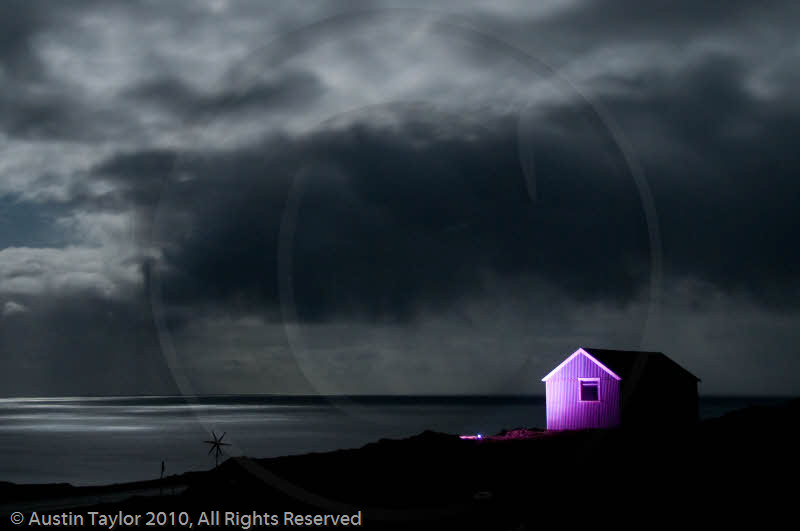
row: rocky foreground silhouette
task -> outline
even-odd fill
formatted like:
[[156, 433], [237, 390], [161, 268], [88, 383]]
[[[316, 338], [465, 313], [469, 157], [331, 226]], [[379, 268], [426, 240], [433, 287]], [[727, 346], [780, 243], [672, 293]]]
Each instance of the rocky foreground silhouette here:
[[[668, 427], [647, 431], [618, 429], [551, 432], [535, 429], [515, 429], [478, 440], [462, 440], [459, 436], [428, 431], [403, 440], [380, 440], [357, 449], [264, 459], [230, 458], [212, 471], [188, 473], [154, 481], [96, 487], [0, 484], [0, 513], [85, 514], [90, 511], [109, 514], [181, 513], [194, 523], [223, 526], [231, 528], [313, 525], [313, 515], [348, 515], [347, 523], [370, 529], [532, 529], [557, 522], [569, 529], [585, 525], [606, 527], [634, 523], [650, 528], [667, 522], [694, 527], [700, 520], [719, 525], [751, 522], [761, 527], [796, 510], [800, 483], [800, 398], [779, 405], [748, 408], [698, 423], [695, 428], [675, 430]], [[325, 527], [342, 527], [343, 520], [328, 519]]]

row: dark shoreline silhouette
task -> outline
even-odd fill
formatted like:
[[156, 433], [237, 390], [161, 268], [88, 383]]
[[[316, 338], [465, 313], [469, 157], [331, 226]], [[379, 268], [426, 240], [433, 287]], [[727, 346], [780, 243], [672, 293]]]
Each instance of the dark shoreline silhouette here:
[[729, 522], [745, 518], [769, 519], [794, 508], [798, 462], [800, 399], [792, 399], [780, 405], [751, 407], [699, 422], [692, 428], [671, 429], [667, 426], [647, 431], [618, 429], [551, 432], [535, 429], [515, 429], [478, 440], [461, 440], [459, 436], [428, 431], [402, 440], [383, 439], [356, 449], [263, 459], [227, 458], [216, 470], [184, 473], [158, 480], [93, 487], [75, 487], [65, 484], [35, 485], [0, 484], [0, 513], [4, 519], [13, 511], [48, 513], [99, 511], [106, 513], [144, 513], [148, 511], [188, 512], [195, 523], [203, 511], [252, 513], [345, 514], [362, 511], [362, 527], [377, 529], [532, 529], [544, 520], [564, 520], [572, 527], [578, 517], [604, 515], [616, 521], [641, 518], [706, 518]]

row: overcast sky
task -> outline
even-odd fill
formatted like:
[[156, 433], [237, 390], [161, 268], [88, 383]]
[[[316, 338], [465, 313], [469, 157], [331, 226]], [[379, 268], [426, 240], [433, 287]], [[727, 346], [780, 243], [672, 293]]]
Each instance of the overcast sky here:
[[0, 13], [0, 396], [203, 393], [543, 393], [542, 377], [579, 346], [663, 351], [700, 377], [704, 394], [797, 394], [800, 384], [800, 288], [797, 239], [800, 162], [800, 6], [797, 2], [576, 0], [464, 2], [92, 1], [40, 2], [4, 0]]

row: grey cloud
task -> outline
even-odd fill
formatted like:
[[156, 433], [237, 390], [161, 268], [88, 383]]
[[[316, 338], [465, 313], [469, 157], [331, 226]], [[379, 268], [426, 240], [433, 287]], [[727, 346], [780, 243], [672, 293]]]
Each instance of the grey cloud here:
[[29, 311], [27, 307], [14, 301], [6, 301], [3, 307], [2, 316], [4, 317], [27, 313]]
[[82, 247], [46, 248], [8, 247], [0, 251], [0, 293], [11, 295], [25, 295], [56, 296], [72, 294], [92, 293], [111, 298], [126, 298], [130, 289], [138, 283], [140, 271], [137, 263], [130, 260], [131, 256], [115, 253], [113, 249]]

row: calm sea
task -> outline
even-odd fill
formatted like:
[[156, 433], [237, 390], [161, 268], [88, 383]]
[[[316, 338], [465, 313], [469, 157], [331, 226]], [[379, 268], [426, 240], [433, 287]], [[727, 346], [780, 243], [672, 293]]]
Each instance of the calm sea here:
[[[494, 434], [504, 428], [545, 426], [544, 398], [540, 397], [359, 397], [335, 399], [320, 397], [215, 396], [195, 398], [175, 397], [27, 398], [0, 399], [0, 480], [21, 483], [67, 482], [76, 485], [104, 484], [158, 478], [163, 459], [168, 475], [213, 467], [214, 460], [203, 441], [209, 439], [212, 430], [225, 436], [227, 454], [266, 457], [358, 447], [381, 438], [399, 438], [419, 433], [427, 429], [456, 434]], [[745, 406], [778, 403], [780, 398], [713, 397], [701, 399], [700, 413], [702, 418], [714, 417]]]

